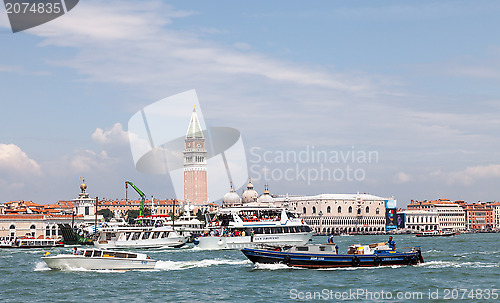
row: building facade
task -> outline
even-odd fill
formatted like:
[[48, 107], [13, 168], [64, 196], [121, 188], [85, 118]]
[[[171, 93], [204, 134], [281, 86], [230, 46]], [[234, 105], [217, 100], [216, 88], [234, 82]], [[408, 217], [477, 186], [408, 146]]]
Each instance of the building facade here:
[[500, 202], [493, 202], [495, 203], [490, 203], [490, 207], [492, 208], [493, 224], [493, 228], [500, 230]]
[[318, 233], [325, 234], [333, 233], [337, 234], [352, 233], [369, 233], [384, 232], [386, 227], [385, 208], [386, 201], [390, 199], [367, 194], [322, 194], [317, 196], [282, 197], [274, 198], [274, 203], [279, 206], [296, 211], [312, 229]]
[[401, 212], [405, 214], [405, 228], [414, 231], [421, 231], [440, 230], [439, 217], [438, 213], [436, 209], [431, 209], [429, 210], [405, 210]]
[[465, 215], [466, 225], [467, 230], [488, 230], [494, 228], [493, 211], [489, 204], [483, 203], [467, 203], [463, 201], [457, 201], [465, 211]]
[[438, 229], [446, 231], [462, 231], [466, 229], [465, 212], [461, 206], [457, 203], [452, 202], [448, 199], [438, 199], [440, 200], [422, 201], [416, 201], [412, 200], [407, 206], [408, 210], [437, 211], [438, 215], [438, 223], [439, 221]]

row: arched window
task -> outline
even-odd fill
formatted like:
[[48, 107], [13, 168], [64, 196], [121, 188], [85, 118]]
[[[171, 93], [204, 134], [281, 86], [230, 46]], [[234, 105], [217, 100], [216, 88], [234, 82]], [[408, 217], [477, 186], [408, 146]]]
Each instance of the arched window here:
[[378, 209], [377, 207], [376, 212], [377, 215], [380, 214], [379, 207]]
[[36, 233], [36, 227], [33, 223], [30, 227], [30, 232], [32, 237], [35, 237]]
[[361, 213], [361, 208], [358, 208], [357, 210], [357, 214], [360, 215]]
[[46, 236], [49, 237], [50, 237], [50, 228], [48, 225], [46, 228]]
[[327, 213], [331, 213], [331, 208], [329, 205], [327, 208]]
[[10, 228], [11, 229], [16, 229], [15, 225], [14, 224], [10, 225], [9, 229]]
[[306, 207], [303, 207], [303, 214], [306, 214]]
[[369, 211], [369, 207], [367, 206], [365, 210], [365, 211], [368, 215]]
[[52, 235], [55, 236], [56, 234], [56, 227], [54, 226], [52, 226]]
[[338, 206], [338, 213], [341, 213], [341, 206]]
[[316, 208], [314, 205], [312, 208], [312, 213], [315, 214], [316, 212]]
[[349, 213], [352, 213], [352, 206], [350, 206], [348, 210]]

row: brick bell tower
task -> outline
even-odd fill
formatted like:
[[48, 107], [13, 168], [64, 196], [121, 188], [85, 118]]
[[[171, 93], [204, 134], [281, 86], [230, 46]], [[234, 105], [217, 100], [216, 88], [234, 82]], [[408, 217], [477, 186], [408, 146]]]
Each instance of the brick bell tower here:
[[205, 147], [205, 140], [202, 129], [201, 129], [195, 108], [194, 108], [185, 138], [184, 161], [184, 200], [192, 203], [201, 204], [208, 202], [207, 193], [207, 164], [206, 159], [207, 151]]

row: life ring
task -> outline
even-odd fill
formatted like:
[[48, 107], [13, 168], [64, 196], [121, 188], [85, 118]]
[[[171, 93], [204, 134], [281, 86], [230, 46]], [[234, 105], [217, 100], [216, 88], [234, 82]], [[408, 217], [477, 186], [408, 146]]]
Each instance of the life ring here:
[[374, 266], [378, 267], [379, 266], [381, 265], [382, 261], [380, 257], [376, 256], [374, 260]]
[[352, 258], [352, 262], [351, 262], [353, 267], [359, 267], [360, 265], [360, 260], [359, 258], [355, 256], [355, 257]]
[[219, 226], [219, 221], [216, 221], [215, 224], [215, 226]]
[[212, 222], [210, 222], [209, 225], [209, 227], [212, 227]]
[[275, 251], [280, 252], [281, 250], [279, 247], [275, 249]]

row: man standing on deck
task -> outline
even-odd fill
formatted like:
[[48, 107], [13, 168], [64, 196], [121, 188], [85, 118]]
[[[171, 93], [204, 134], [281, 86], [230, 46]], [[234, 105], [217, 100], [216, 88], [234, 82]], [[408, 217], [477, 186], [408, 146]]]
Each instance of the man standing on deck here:
[[396, 249], [396, 245], [395, 241], [394, 241], [392, 236], [389, 236], [389, 239], [387, 243], [389, 246], [391, 250], [395, 250]]

